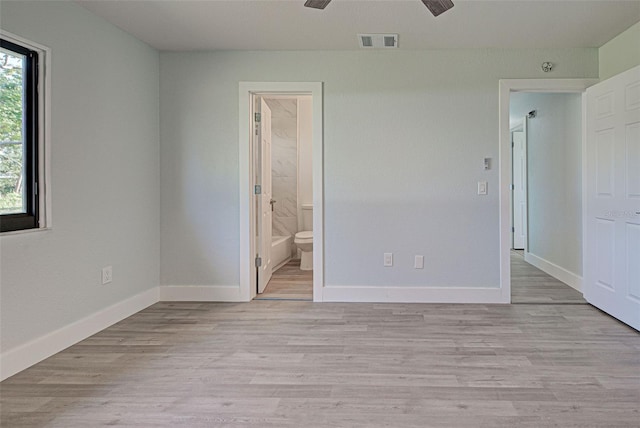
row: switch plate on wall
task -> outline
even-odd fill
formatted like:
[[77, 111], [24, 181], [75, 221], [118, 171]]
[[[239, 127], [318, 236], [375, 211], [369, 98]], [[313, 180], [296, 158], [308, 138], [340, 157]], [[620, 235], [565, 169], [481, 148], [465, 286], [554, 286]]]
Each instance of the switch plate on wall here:
[[393, 254], [391, 253], [384, 253], [384, 265], [385, 267], [389, 267], [393, 266]]
[[488, 191], [488, 185], [486, 181], [479, 181], [478, 184], [478, 195], [487, 195]]
[[423, 269], [424, 267], [424, 256], [420, 255], [416, 255], [415, 258], [414, 268], [417, 269]]
[[484, 157], [484, 170], [490, 170], [491, 168], [491, 158], [486, 157], [485, 159]]
[[102, 269], [102, 285], [107, 284], [112, 282], [112, 266], [107, 266]]

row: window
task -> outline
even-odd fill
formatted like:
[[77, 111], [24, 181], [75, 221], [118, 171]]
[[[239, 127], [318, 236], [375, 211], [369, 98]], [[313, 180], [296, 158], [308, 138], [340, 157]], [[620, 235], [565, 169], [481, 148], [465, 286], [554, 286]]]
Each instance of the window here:
[[38, 70], [39, 72], [38, 52], [27, 47], [2, 38], [0, 48], [0, 232], [15, 231], [40, 227], [39, 216], [40, 199], [38, 195], [39, 169], [38, 157], [39, 119]]

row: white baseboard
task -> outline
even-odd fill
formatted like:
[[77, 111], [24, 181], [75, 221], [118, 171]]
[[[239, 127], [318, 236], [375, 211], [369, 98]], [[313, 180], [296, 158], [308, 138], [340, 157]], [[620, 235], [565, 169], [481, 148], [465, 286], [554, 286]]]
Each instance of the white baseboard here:
[[153, 288], [110, 306], [94, 314], [88, 316], [71, 324], [5, 352], [0, 355], [0, 380], [3, 380], [57, 353], [78, 342], [140, 311], [153, 304], [158, 302], [159, 298], [158, 287]]
[[324, 286], [322, 296], [323, 302], [372, 302], [405, 303], [510, 303], [504, 297], [500, 288], [429, 287], [402, 287], [346, 286]]
[[566, 269], [544, 259], [532, 253], [525, 252], [525, 261], [541, 270], [551, 276], [568, 285], [578, 291], [582, 293], [582, 277], [575, 274], [576, 273], [571, 272]]
[[247, 300], [240, 294], [240, 288], [238, 285], [232, 286], [213, 285], [209, 286], [200, 285], [194, 286], [179, 286], [168, 285], [164, 286], [160, 286], [160, 301], [194, 301], [217, 302], [241, 302]]

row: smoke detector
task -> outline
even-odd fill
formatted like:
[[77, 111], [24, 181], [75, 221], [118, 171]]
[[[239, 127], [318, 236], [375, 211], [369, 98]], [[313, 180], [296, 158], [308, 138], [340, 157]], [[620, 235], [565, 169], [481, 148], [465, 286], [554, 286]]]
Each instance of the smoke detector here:
[[398, 48], [398, 34], [358, 34], [358, 39], [360, 48], [373, 49], [379, 49]]

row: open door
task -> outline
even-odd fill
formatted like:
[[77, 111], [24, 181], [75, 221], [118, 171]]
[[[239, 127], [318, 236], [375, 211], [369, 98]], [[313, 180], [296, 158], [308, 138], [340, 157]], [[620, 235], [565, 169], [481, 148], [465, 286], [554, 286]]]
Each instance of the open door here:
[[260, 192], [257, 196], [258, 200], [258, 211], [260, 214], [258, 229], [259, 240], [258, 248], [259, 250], [257, 267], [258, 273], [258, 293], [263, 293], [272, 275], [272, 261], [271, 257], [272, 239], [272, 207], [273, 203], [272, 196], [271, 140], [271, 111], [263, 98], [259, 98], [256, 103], [256, 112], [255, 119], [259, 145], [260, 185]]
[[527, 205], [526, 182], [527, 165], [526, 164], [526, 136], [525, 131], [514, 131], [512, 134], [513, 176], [513, 230], [513, 249], [525, 249], [527, 229]]
[[587, 91], [586, 115], [587, 119], [586, 161], [585, 216], [584, 295], [588, 302], [636, 329], [640, 331], [640, 65], [630, 70], [591, 87]]

